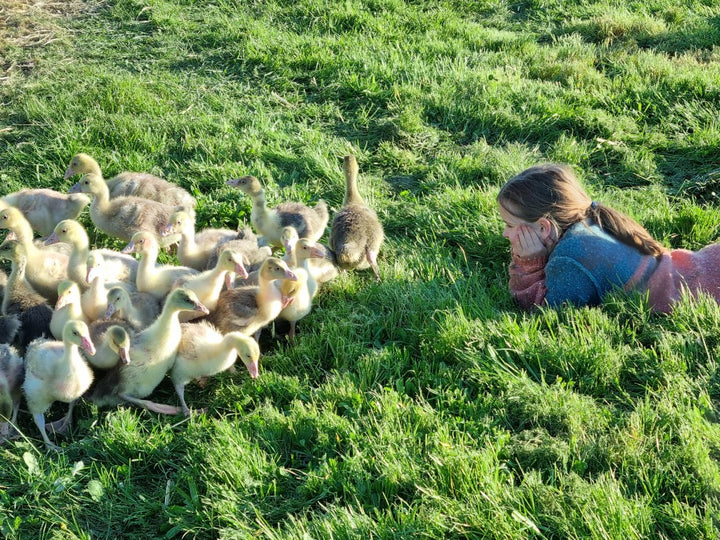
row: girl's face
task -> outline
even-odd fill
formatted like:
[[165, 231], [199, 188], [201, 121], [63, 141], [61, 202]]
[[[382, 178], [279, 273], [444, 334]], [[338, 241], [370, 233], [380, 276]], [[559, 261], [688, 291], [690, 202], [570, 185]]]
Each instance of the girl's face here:
[[534, 230], [539, 233], [539, 222], [532, 223], [519, 218], [511, 213], [501, 205], [499, 205], [499, 212], [501, 217], [505, 223], [505, 227], [502, 234], [506, 238], [510, 241], [513, 250], [517, 251], [519, 244], [519, 239], [518, 239], [520, 227], [524, 225], [529, 228]]
[[547, 252], [556, 242], [557, 236], [554, 232], [554, 228], [548, 219], [542, 218], [534, 222], [529, 222], [518, 217], [506, 209], [503, 205], [499, 205], [499, 212], [506, 225], [502, 235], [510, 241], [513, 253], [519, 256], [536, 256]]

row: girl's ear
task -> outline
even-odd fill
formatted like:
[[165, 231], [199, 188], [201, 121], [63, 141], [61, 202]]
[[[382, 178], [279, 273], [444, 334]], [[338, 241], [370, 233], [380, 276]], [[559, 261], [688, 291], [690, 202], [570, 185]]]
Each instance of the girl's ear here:
[[553, 227], [551, 222], [546, 218], [541, 218], [537, 221], [538, 227], [538, 231], [541, 239], [544, 241], [551, 237], [553, 231]]

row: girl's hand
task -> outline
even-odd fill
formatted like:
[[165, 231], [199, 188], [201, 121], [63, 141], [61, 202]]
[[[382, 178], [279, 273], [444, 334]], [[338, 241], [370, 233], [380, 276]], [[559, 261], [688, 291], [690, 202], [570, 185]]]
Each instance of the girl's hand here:
[[534, 258], [547, 256], [548, 250], [538, 232], [533, 228], [527, 225], [522, 225], [518, 226], [517, 243], [515, 247], [515, 255], [521, 258]]

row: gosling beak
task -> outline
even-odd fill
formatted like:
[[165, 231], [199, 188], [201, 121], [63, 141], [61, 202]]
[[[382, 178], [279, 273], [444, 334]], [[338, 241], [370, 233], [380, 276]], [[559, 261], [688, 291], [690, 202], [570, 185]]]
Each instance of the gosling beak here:
[[294, 297], [288, 296], [283, 295], [281, 298], [281, 303], [282, 309], [286, 309], [289, 305], [293, 303], [294, 299]]
[[227, 272], [225, 278], [225, 285], [227, 289], [228, 290], [232, 290], [235, 286], [236, 274], [233, 272]]
[[196, 302], [194, 306], [194, 310], [205, 314], [209, 314], [209, 309], [203, 304], [199, 302]]
[[172, 234], [174, 229], [172, 224], [167, 224], [163, 230], [162, 229], [161, 236], [163, 236], [164, 237], [169, 235]]
[[121, 347], [118, 352], [122, 363], [126, 365], [130, 364], [130, 360], [129, 347]]
[[296, 274], [290, 270], [288, 269], [289, 270], [285, 270], [285, 275], [284, 279], [287, 279], [291, 281], [298, 281], [298, 278]]
[[108, 305], [105, 314], [105, 318], [111, 318], [114, 313], [115, 313], [116, 309], [115, 305], [112, 303], [108, 303]]
[[247, 279], [248, 275], [247, 271], [242, 263], [236, 263], [235, 268], [235, 274], [239, 276], [239, 277], [243, 279]]
[[68, 189], [68, 193], [71, 194], [76, 193], [80, 193], [82, 192], [81, 185], [79, 182], [73, 185]]
[[246, 364], [246, 368], [248, 369], [249, 374], [252, 379], [256, 379], [259, 375], [259, 363], [257, 359], [256, 359], [251, 361], [251, 362]]
[[238, 178], [234, 178], [227, 181], [226, 180], [226, 185], [232, 186], [233, 187], [237, 187], [239, 183], [239, 179]]
[[328, 254], [326, 250], [323, 246], [316, 244], [311, 247], [310, 253], [312, 258], [327, 258]]
[[57, 234], [54, 230], [53, 233], [45, 240], [44, 244], [46, 245], [50, 245], [59, 242], [59, 239]]
[[95, 347], [92, 341], [87, 337], [82, 337], [81, 347], [88, 352], [91, 356], [95, 355], [96, 351]]
[[73, 169], [72, 166], [68, 166], [68, 167], [64, 175], [64, 179], [66, 180], [68, 179], [75, 174]]
[[121, 251], [121, 253], [134, 253], [135, 243], [131, 241], [129, 244], [124, 247]]
[[55, 310], [58, 310], [67, 305], [67, 295], [65, 294], [63, 295], [58, 297], [55, 307]]

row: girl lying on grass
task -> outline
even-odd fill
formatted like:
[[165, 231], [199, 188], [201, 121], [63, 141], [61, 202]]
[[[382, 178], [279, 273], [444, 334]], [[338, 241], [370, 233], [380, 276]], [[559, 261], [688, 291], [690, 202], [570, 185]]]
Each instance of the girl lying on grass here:
[[651, 309], [661, 312], [670, 312], [674, 302], [680, 299], [683, 288], [693, 293], [705, 292], [720, 300], [720, 244], [713, 244], [695, 252], [683, 249], [669, 250], [652, 237], [642, 226], [628, 216], [590, 199], [569, 167], [556, 164], [544, 164], [527, 169], [511, 179], [501, 189], [497, 198], [500, 214], [506, 225], [503, 234], [511, 242], [510, 292], [525, 310], [540, 305], [558, 306], [567, 303], [579, 306], [599, 304], [607, 293], [618, 289], [648, 293]]

